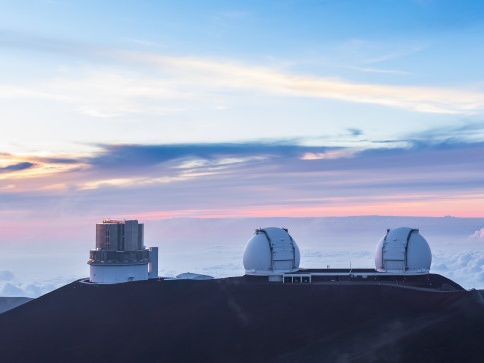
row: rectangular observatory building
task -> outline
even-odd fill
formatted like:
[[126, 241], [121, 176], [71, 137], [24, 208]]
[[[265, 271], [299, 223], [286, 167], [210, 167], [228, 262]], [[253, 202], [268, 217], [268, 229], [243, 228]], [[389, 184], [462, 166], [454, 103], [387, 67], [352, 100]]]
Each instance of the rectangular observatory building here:
[[133, 281], [145, 280], [158, 277], [158, 247], [145, 248], [144, 243], [144, 225], [136, 220], [113, 220], [109, 219], [97, 224], [96, 225], [96, 248], [90, 251], [90, 258], [88, 262], [90, 266], [90, 282], [109, 284]]

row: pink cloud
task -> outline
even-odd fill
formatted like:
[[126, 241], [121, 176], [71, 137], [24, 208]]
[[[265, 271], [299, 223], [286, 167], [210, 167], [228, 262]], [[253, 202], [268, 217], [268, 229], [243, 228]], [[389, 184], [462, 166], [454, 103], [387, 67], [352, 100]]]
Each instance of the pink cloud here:
[[484, 228], [480, 228], [482, 229], [477, 230], [471, 235], [469, 237], [470, 239], [477, 240], [483, 240], [484, 242]]

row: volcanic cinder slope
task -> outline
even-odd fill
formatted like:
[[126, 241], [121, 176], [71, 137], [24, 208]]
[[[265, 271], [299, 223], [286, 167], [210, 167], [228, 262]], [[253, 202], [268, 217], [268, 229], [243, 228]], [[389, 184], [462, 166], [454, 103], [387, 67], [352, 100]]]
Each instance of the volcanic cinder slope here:
[[201, 281], [150, 280], [112, 285], [96, 285], [77, 281], [0, 315], [0, 356], [2, 362], [281, 362], [481, 362], [484, 356], [484, 310], [478, 291], [446, 291], [419, 289], [379, 284], [324, 283], [304, 284], [270, 283], [243, 277]]

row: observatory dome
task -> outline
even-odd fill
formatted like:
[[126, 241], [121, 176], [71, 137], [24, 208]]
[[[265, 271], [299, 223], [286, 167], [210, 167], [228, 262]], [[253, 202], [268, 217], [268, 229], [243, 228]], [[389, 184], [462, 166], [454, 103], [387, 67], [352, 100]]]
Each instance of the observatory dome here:
[[247, 275], [265, 276], [280, 275], [284, 273], [297, 271], [299, 269], [300, 257], [300, 252], [296, 243], [289, 234], [286, 228], [267, 227], [256, 230], [254, 235], [248, 242], [245, 248], [243, 259], [244, 267]]
[[376, 270], [380, 272], [401, 273], [428, 273], [430, 269], [432, 257], [429, 245], [423, 236], [419, 235], [419, 230], [406, 227], [401, 227], [389, 230], [380, 240], [377, 245], [375, 253], [375, 262]]

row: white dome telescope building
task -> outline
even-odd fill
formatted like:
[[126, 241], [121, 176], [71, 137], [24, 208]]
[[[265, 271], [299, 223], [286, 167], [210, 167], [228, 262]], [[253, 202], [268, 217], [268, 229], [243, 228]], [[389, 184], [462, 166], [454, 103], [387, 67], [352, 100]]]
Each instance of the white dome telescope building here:
[[349, 268], [332, 268], [328, 265], [323, 263], [328, 268], [300, 268], [300, 250], [286, 228], [267, 227], [256, 230], [254, 235], [248, 241], [244, 251], [243, 260], [244, 270], [248, 280], [290, 283], [335, 283], [364, 281], [394, 284], [403, 284], [408, 286], [429, 288], [439, 286], [443, 289], [459, 289], [460, 287], [454, 283], [430, 273], [432, 257], [429, 245], [418, 229], [403, 227], [388, 229], [385, 235], [378, 241], [374, 257], [375, 268], [354, 268], [348, 260]]
[[144, 225], [135, 220], [113, 220], [109, 219], [97, 224], [96, 225], [96, 249], [90, 251], [90, 258], [88, 262], [90, 266], [90, 282], [109, 284], [133, 281], [145, 280], [158, 277], [158, 247], [145, 248], [144, 243]]
[[375, 269], [379, 272], [406, 274], [424, 274], [429, 273], [432, 260], [431, 251], [429, 245], [423, 236], [420, 235], [419, 230], [406, 227], [401, 227], [389, 230], [380, 240], [377, 245], [375, 253]]
[[300, 262], [300, 252], [296, 243], [285, 228], [268, 227], [256, 230], [254, 235], [248, 242], [245, 248], [243, 259], [244, 267], [247, 275], [258, 276], [268, 276], [270, 281], [282, 281], [283, 274], [291, 272], [298, 271]]

